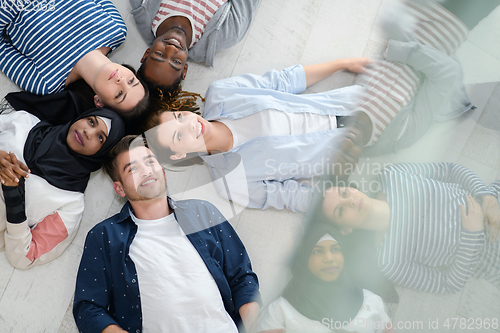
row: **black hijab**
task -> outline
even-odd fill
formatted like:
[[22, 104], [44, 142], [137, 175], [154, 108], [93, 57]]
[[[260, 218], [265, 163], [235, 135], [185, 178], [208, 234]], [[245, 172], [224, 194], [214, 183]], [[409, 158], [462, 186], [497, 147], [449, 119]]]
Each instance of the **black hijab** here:
[[22, 110], [30, 113], [36, 116], [42, 121], [47, 121], [54, 125], [64, 125], [80, 116], [85, 110], [83, 101], [75, 92], [67, 91], [46, 95], [38, 95], [24, 91], [6, 94], [5, 98], [15, 110]]
[[293, 276], [282, 294], [294, 308], [307, 318], [321, 322], [325, 318], [336, 321], [349, 321], [355, 317], [361, 308], [364, 299], [362, 289], [352, 282], [347, 272], [343, 269], [336, 281], [326, 282], [318, 278], [311, 273], [308, 267], [308, 261], [313, 250], [319, 239], [327, 233], [337, 240], [342, 248], [342, 236], [338, 230], [333, 226], [321, 223], [313, 223], [304, 237], [302, 245], [299, 248], [291, 268]]
[[[75, 120], [64, 125], [54, 126], [47, 121], [42, 121], [33, 127], [29, 133], [24, 148], [24, 158], [32, 173], [37, 175], [43, 178], [52, 185], [61, 189], [78, 192], [84, 192], [91, 172], [98, 170], [101, 166], [108, 152], [124, 135], [124, 125], [123, 121], [119, 115], [112, 111], [104, 108], [97, 108], [85, 112]], [[89, 156], [82, 155], [75, 152], [68, 146], [66, 140], [69, 129], [73, 123], [88, 116], [100, 116], [108, 118], [112, 120], [111, 129], [104, 144], [96, 154]]]

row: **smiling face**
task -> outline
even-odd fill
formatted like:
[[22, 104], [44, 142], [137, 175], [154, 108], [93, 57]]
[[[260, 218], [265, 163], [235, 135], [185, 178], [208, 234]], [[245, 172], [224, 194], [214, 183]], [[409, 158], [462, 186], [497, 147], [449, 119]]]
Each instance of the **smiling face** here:
[[158, 140], [161, 146], [170, 148], [176, 154], [171, 156], [173, 160], [184, 158], [187, 153], [198, 152], [207, 152], [206, 143], [211, 136], [213, 129], [212, 124], [201, 117], [189, 111], [181, 111], [179, 112], [163, 112], [160, 118], [162, 123], [158, 129]]
[[142, 201], [166, 197], [166, 179], [163, 169], [152, 152], [147, 147], [136, 147], [117, 156], [116, 166], [120, 180], [114, 182], [115, 191], [122, 197], [126, 196], [129, 201]]
[[327, 282], [335, 281], [343, 270], [344, 262], [344, 258], [339, 244], [332, 240], [323, 240], [315, 245], [309, 258], [308, 263], [308, 268], [311, 273], [321, 280]]
[[107, 140], [107, 127], [103, 120], [95, 116], [90, 116], [79, 120], [72, 124], [68, 132], [66, 140], [68, 145], [74, 152], [88, 156], [96, 154]]
[[125, 67], [111, 62], [103, 66], [95, 80], [93, 87], [96, 94], [94, 98], [97, 107], [102, 107], [106, 106], [112, 109], [126, 112], [132, 110], [145, 95], [145, 91], [143, 86], [139, 81], [132, 71]]
[[347, 229], [370, 229], [367, 225], [368, 220], [373, 208], [373, 203], [371, 198], [356, 189], [348, 187], [332, 187], [326, 191], [323, 203], [323, 211], [326, 216], [344, 231]]
[[151, 48], [147, 49], [141, 60], [142, 66], [142, 70], [146, 78], [160, 85], [171, 86], [175, 83], [185, 78], [187, 72], [188, 66], [186, 62], [188, 55], [188, 48], [186, 44], [186, 35], [184, 31], [178, 27], [174, 27], [155, 39]]

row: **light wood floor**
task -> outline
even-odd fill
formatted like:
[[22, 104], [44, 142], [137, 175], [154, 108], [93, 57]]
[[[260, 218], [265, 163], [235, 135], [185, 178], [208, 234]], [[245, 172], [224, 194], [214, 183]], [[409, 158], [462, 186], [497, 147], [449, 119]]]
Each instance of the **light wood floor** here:
[[[344, 57], [375, 56], [384, 44], [375, 22], [382, 7], [392, 1], [385, 0], [262, 0], [251, 28], [244, 40], [229, 50], [218, 52], [214, 69], [190, 62], [188, 76], [184, 84], [184, 89], [204, 94], [210, 83], [216, 80], [248, 72], [261, 74], [272, 68], [280, 69], [299, 63], [307, 65]], [[422, 140], [409, 149], [393, 154], [362, 161], [362, 163], [377, 163], [451, 161], [463, 164], [473, 170], [488, 184], [500, 177], [500, 123], [493, 131], [476, 122], [497, 115], [500, 110], [500, 45], [499, 28], [494, 29], [499, 13], [498, 7], [488, 22], [482, 22], [471, 34], [470, 39], [459, 52], [466, 74], [470, 96], [477, 109], [465, 116], [449, 122], [435, 124]], [[0, 332], [77, 332], [71, 312], [75, 278], [86, 234], [91, 227], [119, 210], [124, 201], [114, 195], [111, 181], [100, 172], [95, 172], [86, 191], [86, 206], [83, 220], [76, 239], [61, 257], [47, 265], [24, 271], [13, 269], [7, 261], [4, 253], [0, 253]], [[264, 302], [268, 303], [278, 296], [288, 276], [286, 268], [296, 240], [303, 230], [302, 214], [270, 209], [263, 211], [240, 208], [239, 214], [231, 218], [231, 222], [245, 244], [260, 280]], [[454, 295], [436, 295], [400, 288], [401, 302], [396, 306], [390, 306], [390, 312], [396, 325], [400, 321], [410, 327], [421, 321], [425, 329], [402, 329], [397, 332], [462, 332], [458, 325], [453, 329], [445, 329], [442, 324], [449, 318], [500, 318], [500, 290], [483, 280], [470, 280], [463, 291]], [[231, 215], [228, 205], [215, 193], [211, 185], [205, 186], [203, 191], [185, 191], [211, 176], [202, 165], [167, 174], [170, 191], [174, 198], [201, 197], [213, 202], [226, 214]], [[137, 30], [127, 0], [114, 0], [129, 29], [126, 43], [111, 55], [112, 60], [137, 66], [146, 47]], [[354, 74], [340, 72], [310, 88], [310, 92], [324, 91], [354, 83]], [[0, 96], [19, 89], [0, 72]], [[439, 320], [440, 328], [435, 330], [428, 329], [429, 321]], [[483, 329], [475, 332], [490, 332]]]

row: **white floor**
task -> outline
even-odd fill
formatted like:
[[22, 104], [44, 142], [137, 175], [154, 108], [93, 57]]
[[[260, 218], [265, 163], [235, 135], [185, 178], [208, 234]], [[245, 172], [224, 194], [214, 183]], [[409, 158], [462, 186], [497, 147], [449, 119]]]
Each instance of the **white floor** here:
[[[381, 8], [392, 0], [262, 0], [251, 29], [244, 40], [232, 48], [218, 53], [214, 69], [198, 64], [190, 63], [188, 77], [184, 84], [186, 90], [203, 93], [213, 80], [249, 72], [261, 74], [272, 68], [280, 69], [298, 63], [307, 65], [344, 57], [373, 56], [384, 46], [375, 22]], [[86, 233], [95, 224], [118, 211], [123, 203], [113, 192], [111, 180], [98, 171], [92, 177], [86, 192], [86, 208], [79, 232], [73, 243], [61, 257], [49, 264], [24, 271], [11, 268], [4, 255], [0, 252], [0, 332], [77, 332], [71, 312], [75, 277]], [[498, 20], [492, 19], [471, 34], [471, 39], [461, 52], [467, 76], [467, 82], [476, 84], [468, 87], [471, 99], [478, 108], [466, 116], [449, 122], [435, 124], [422, 140], [409, 149], [391, 155], [375, 158], [363, 162], [393, 163], [398, 162], [451, 161], [463, 164], [477, 173], [487, 184], [500, 178], [500, 132], [478, 125], [477, 120], [499, 112], [500, 102], [499, 68], [500, 52], [499, 29], [490, 29]], [[397, 332], [462, 332], [459, 321], [453, 330], [454, 318], [467, 320], [467, 324], [478, 318], [500, 319], [500, 290], [482, 280], [470, 280], [462, 292], [454, 295], [436, 295], [400, 288], [401, 303], [388, 307], [394, 320], [414, 329], [401, 329]], [[297, 237], [303, 231], [302, 214], [272, 210], [262, 211], [246, 209], [230, 220], [246, 246], [260, 280], [264, 303], [270, 302], [280, 293], [288, 275], [286, 268]], [[225, 213], [231, 215], [227, 204], [218, 198], [210, 184], [204, 187], [207, 191], [184, 191], [210, 179], [206, 168], [199, 166], [167, 174], [171, 194], [176, 198], [188, 198], [196, 194], [212, 201]], [[146, 47], [137, 31], [126, 0], [113, 0], [129, 27], [127, 42], [112, 54], [112, 60], [138, 66], [140, 57]], [[323, 91], [354, 83], [354, 74], [340, 72], [312, 87], [309, 91]], [[0, 73], [0, 96], [20, 89]], [[429, 322], [439, 321], [439, 329], [429, 329]], [[450, 329], [442, 326], [449, 317]], [[476, 329], [475, 332], [489, 332], [494, 330]], [[416, 328], [420, 320], [424, 328]]]

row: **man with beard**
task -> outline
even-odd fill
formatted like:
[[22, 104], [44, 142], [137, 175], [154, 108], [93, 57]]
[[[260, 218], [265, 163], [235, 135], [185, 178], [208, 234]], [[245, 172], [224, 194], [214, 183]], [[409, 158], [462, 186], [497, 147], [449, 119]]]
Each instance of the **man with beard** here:
[[252, 270], [249, 258], [244, 247], [236, 233], [215, 206], [206, 201], [188, 200], [175, 202], [166, 195], [166, 181], [164, 171], [141, 137], [127, 136], [114, 147], [104, 167], [105, 172], [113, 179], [116, 193], [128, 199], [121, 212], [97, 225], [88, 233], [77, 277], [73, 314], [80, 332], [238, 332], [237, 325], [242, 321], [247, 330], [258, 314], [260, 297], [257, 277]]

